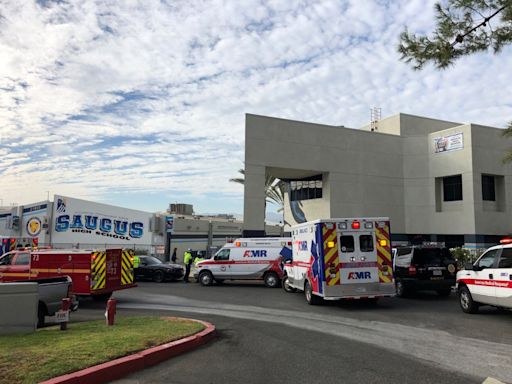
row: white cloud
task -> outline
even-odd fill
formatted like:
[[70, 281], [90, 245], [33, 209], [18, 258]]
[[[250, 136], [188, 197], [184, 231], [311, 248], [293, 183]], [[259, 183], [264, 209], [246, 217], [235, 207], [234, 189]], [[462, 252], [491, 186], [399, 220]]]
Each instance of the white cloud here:
[[[433, 26], [433, 1], [297, 1], [180, 1], [166, 2], [88, 1], [84, 2], [16, 1], [3, 2], [0, 12], [0, 174], [2, 181], [0, 196], [4, 202], [29, 202], [46, 198], [46, 191], [113, 202], [112, 196], [124, 191], [138, 197], [142, 193], [156, 193], [166, 196], [187, 196], [212, 213], [220, 195], [233, 204], [232, 212], [241, 212], [242, 187], [228, 181], [243, 165], [245, 112], [324, 123], [357, 127], [367, 124], [370, 106], [381, 106], [384, 116], [402, 111], [457, 121], [469, 121], [502, 127], [512, 116], [512, 105], [508, 102], [512, 84], [508, 63], [512, 58], [510, 48], [496, 56], [484, 53], [463, 59], [443, 73], [429, 67], [418, 73], [400, 61], [396, 47], [405, 23], [411, 31], [428, 32]], [[204, 201], [207, 194], [216, 194], [209, 205]]]

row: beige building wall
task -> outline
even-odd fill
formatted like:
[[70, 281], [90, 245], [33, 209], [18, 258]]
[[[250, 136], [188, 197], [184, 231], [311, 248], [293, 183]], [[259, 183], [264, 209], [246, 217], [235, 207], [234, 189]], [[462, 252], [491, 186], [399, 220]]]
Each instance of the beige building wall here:
[[[469, 242], [479, 242], [477, 237], [502, 235], [512, 231], [512, 176], [512, 166], [501, 164], [504, 153], [512, 144], [502, 138], [500, 129], [402, 114], [379, 120], [376, 130], [372, 132], [369, 125], [358, 129], [309, 123], [254, 115], [246, 115], [246, 175], [244, 214], [246, 232], [254, 235], [263, 234], [264, 206], [264, 178], [269, 174], [282, 179], [295, 180], [321, 174], [323, 178], [323, 195], [321, 199], [296, 201], [307, 220], [330, 217], [387, 216], [391, 218], [392, 232], [403, 236], [428, 235], [431, 239], [445, 235], [460, 235]], [[443, 177], [462, 175], [463, 201], [443, 201]], [[434, 139], [462, 133], [463, 148], [436, 153]], [[482, 201], [482, 174], [494, 175], [496, 182], [496, 201]], [[286, 195], [284, 216], [286, 224], [295, 225], [288, 194]]]

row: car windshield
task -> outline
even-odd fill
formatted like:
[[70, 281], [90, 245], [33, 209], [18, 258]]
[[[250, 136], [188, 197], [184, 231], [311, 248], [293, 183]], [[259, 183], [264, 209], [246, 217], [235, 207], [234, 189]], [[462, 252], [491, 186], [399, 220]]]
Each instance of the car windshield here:
[[162, 261], [155, 257], [146, 257], [142, 259], [145, 262], [149, 265], [162, 264]]
[[452, 259], [451, 255], [448, 249], [444, 248], [422, 248], [414, 250], [414, 263], [417, 265], [439, 265], [444, 264], [445, 260]]

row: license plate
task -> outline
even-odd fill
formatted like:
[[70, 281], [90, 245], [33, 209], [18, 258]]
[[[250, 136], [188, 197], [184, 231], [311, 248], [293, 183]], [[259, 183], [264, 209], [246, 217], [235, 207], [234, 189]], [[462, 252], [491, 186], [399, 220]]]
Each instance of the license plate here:
[[431, 280], [442, 280], [445, 278], [441, 276], [442, 277], [431, 277]]
[[442, 276], [442, 271], [440, 270], [434, 270], [433, 272], [433, 276]]

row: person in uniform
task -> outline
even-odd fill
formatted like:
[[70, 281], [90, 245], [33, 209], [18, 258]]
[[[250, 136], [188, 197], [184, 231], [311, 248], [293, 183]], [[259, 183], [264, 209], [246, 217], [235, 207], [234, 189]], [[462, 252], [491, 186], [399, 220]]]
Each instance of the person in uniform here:
[[183, 260], [185, 265], [186, 270], [185, 271], [184, 282], [187, 283], [189, 282], [189, 278], [191, 266], [193, 261], [192, 253], [190, 248], [186, 251], [184, 252], [184, 256]]

